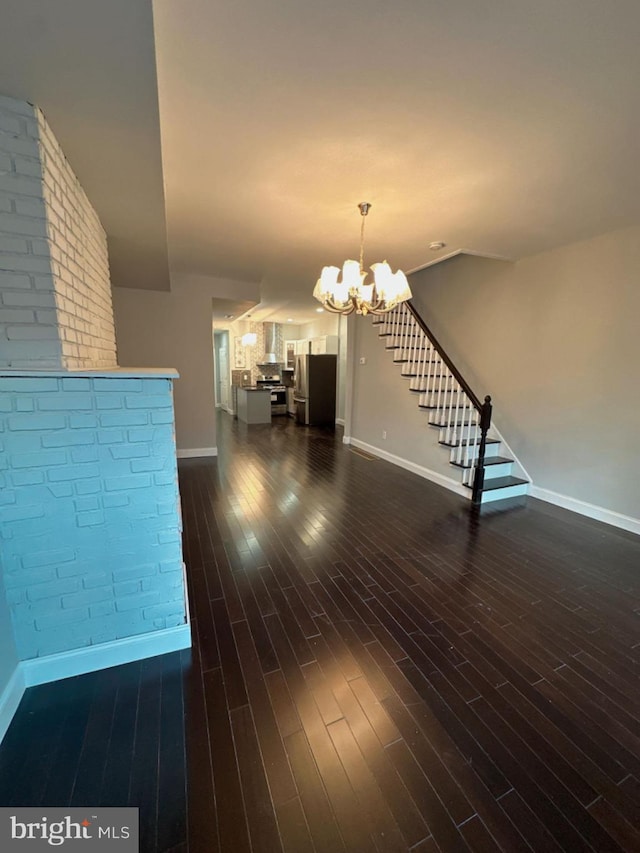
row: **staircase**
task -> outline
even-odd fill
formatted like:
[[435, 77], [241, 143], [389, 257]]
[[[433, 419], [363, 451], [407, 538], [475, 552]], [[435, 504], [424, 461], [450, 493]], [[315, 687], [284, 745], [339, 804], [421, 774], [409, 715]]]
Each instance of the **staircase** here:
[[450, 464], [459, 470], [462, 484], [468, 488], [470, 497], [476, 505], [508, 499], [527, 494], [529, 481], [512, 475], [513, 460], [503, 452], [502, 443], [491, 428], [491, 398], [486, 396], [483, 402], [476, 396], [426, 325], [412, 304], [405, 302], [385, 314], [372, 316], [387, 349], [392, 350], [394, 362], [401, 365], [401, 374], [409, 380], [409, 389], [417, 398], [417, 405], [428, 413], [428, 424], [438, 431], [438, 442], [449, 455]]

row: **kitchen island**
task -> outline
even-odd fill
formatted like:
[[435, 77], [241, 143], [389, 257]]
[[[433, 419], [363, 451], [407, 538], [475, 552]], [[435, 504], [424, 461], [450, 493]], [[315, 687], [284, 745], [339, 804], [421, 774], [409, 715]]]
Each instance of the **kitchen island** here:
[[245, 423], [250, 424], [271, 423], [271, 393], [269, 388], [262, 389], [250, 386], [248, 387], [238, 387], [237, 396], [237, 416], [239, 420]]

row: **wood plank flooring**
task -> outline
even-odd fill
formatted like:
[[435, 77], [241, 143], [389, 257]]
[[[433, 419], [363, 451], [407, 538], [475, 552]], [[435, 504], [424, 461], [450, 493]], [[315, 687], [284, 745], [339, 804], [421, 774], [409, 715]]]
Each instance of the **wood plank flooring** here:
[[195, 641], [193, 649], [29, 690], [0, 749], [0, 805], [139, 805], [143, 851], [334, 853], [338, 851], [492, 851], [640, 851], [640, 689], [639, 684], [640, 538], [533, 500], [508, 512], [471, 513], [468, 502], [396, 467], [352, 453], [332, 431], [300, 427], [285, 419], [249, 428], [223, 414], [219, 419], [219, 458], [180, 462], [185, 551]]

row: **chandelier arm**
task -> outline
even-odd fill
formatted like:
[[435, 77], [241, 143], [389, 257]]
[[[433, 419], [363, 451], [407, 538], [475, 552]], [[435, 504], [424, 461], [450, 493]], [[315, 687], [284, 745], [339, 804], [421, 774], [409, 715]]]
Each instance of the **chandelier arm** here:
[[329, 300], [328, 300], [323, 303], [326, 310], [332, 313], [343, 314], [349, 314], [353, 312], [355, 305], [354, 307], [353, 302], [347, 309], [339, 308], [333, 303]]

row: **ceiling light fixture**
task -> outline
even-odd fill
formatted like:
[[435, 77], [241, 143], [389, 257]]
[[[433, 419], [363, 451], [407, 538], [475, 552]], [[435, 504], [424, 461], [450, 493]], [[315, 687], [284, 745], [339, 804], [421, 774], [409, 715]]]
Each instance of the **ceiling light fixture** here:
[[364, 229], [365, 219], [371, 206], [371, 203], [360, 203], [358, 207], [362, 216], [360, 246], [360, 261], [348, 260], [344, 262], [342, 270], [342, 280], [338, 281], [339, 267], [331, 266], [324, 267], [313, 291], [313, 296], [328, 310], [335, 313], [350, 314], [354, 311], [358, 314], [382, 314], [388, 312], [398, 304], [411, 298], [411, 292], [405, 274], [400, 270], [393, 274], [387, 261], [370, 265], [374, 275], [374, 284], [365, 284], [366, 274], [364, 270]]

